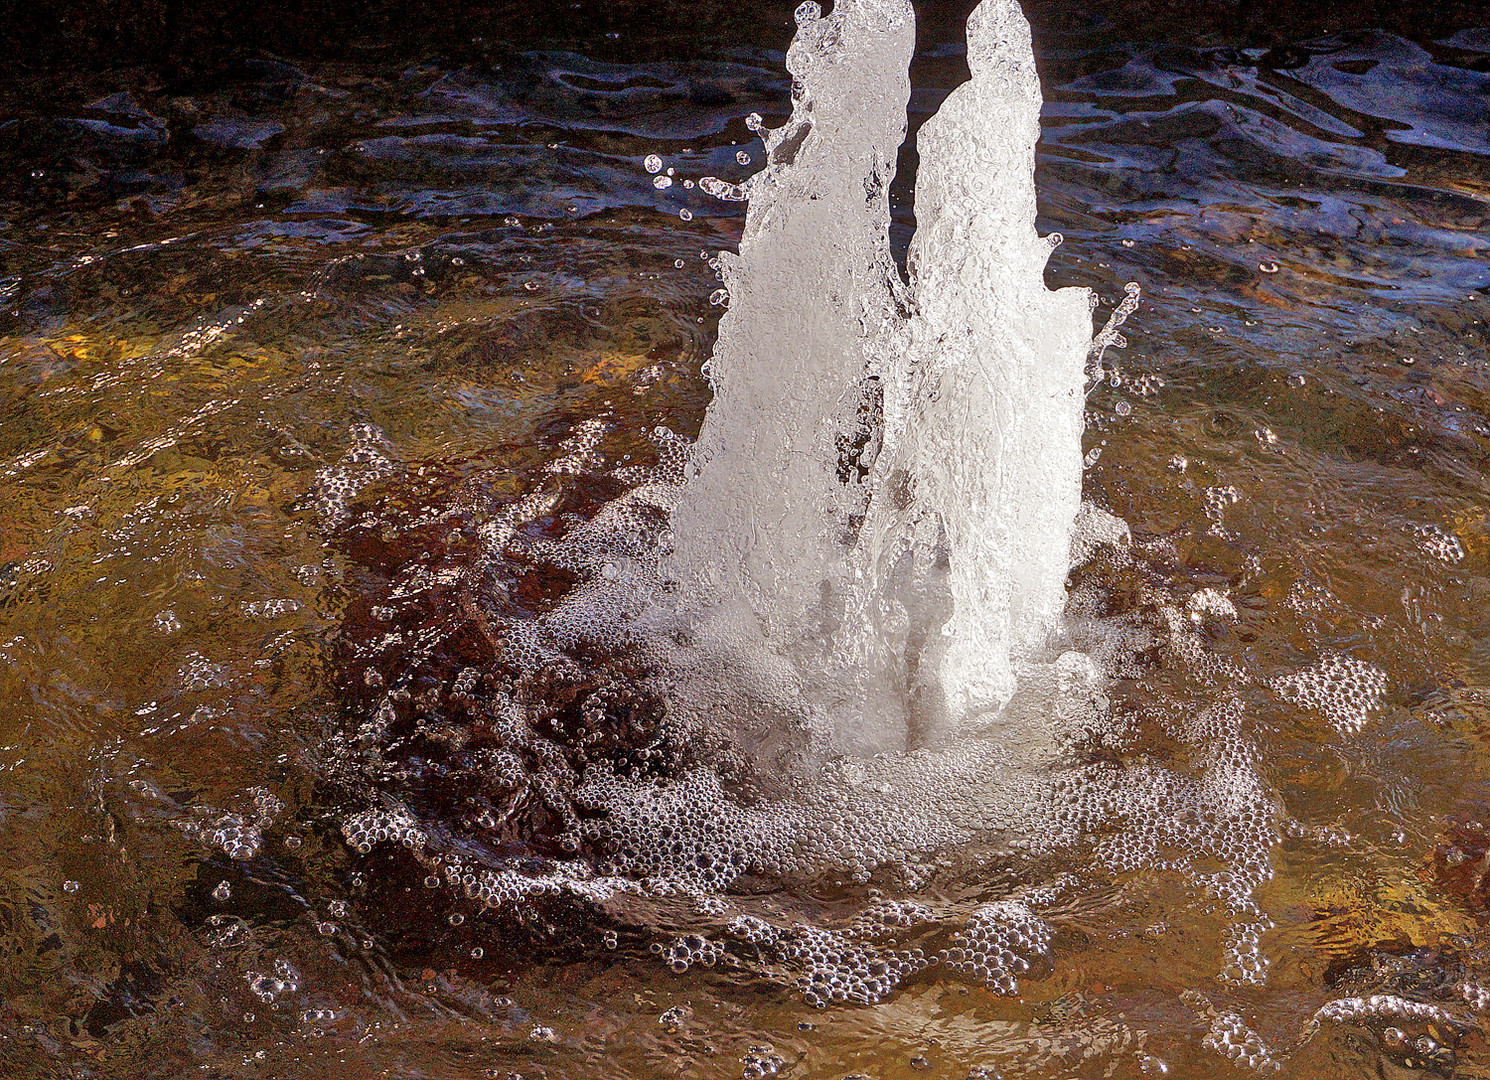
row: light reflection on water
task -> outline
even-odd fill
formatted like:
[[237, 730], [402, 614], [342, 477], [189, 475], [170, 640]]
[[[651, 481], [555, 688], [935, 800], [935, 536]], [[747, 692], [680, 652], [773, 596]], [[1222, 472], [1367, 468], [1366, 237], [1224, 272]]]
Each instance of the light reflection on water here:
[[[779, 120], [788, 92], [777, 53], [735, 51], [686, 63], [610, 64], [559, 51], [525, 53], [499, 68], [259, 63], [226, 87], [180, 95], [128, 79], [62, 120], [31, 116], [8, 164], [27, 175], [1, 237], [0, 698], [0, 938], [6, 1067], [21, 1074], [178, 1075], [199, 1064], [222, 1075], [739, 1075], [752, 1069], [804, 1075], [1139, 1074], [1158, 1057], [1188, 1076], [1227, 1068], [1206, 1035], [1233, 1009], [1272, 1046], [1291, 1048], [1324, 1001], [1377, 991], [1468, 1007], [1460, 985], [1487, 979], [1481, 880], [1490, 676], [1486, 599], [1487, 269], [1483, 40], [1438, 45], [1365, 32], [1254, 52], [1125, 45], [1094, 33], [1047, 41], [1041, 228], [1064, 233], [1051, 283], [1091, 285], [1111, 301], [1133, 279], [1147, 296], [1109, 381], [1090, 397], [1088, 493], [1128, 520], [1171, 594], [1229, 588], [1241, 616], [1212, 646], [1256, 675], [1248, 702], [1267, 777], [1295, 823], [1259, 901], [1272, 918], [1269, 986], [1245, 992], [1216, 984], [1215, 921], [1172, 880], [1123, 881], [1065, 919], [1052, 972], [1006, 1000], [948, 978], [923, 978], [883, 1005], [818, 1012], [743, 975], [667, 972], [639, 940], [563, 942], [563, 926], [497, 942], [443, 891], [349, 852], [339, 838], [320, 746], [343, 706], [336, 663], [392, 573], [385, 551], [417, 551], [419, 515], [460, 498], [470, 519], [523, 493], [581, 419], [613, 415], [612, 455], [645, 453], [639, 433], [660, 423], [690, 433], [701, 415], [715, 278], [698, 256], [736, 237], [740, 212], [683, 181], [747, 175], [751, 111]], [[1358, 734], [1264, 686], [1331, 653], [1380, 667], [1388, 688]], [[1301, 1077], [1417, 1060], [1378, 1025], [1341, 1025], [1306, 1043], [1286, 1069]], [[913, 120], [924, 119], [958, 77], [958, 49], [932, 41], [917, 61]], [[1114, 687], [1135, 708], [1185, 693], [1178, 674], [1152, 669]], [[1482, 1035], [1472, 1030], [1434, 1035], [1484, 1067]], [[655, 151], [677, 174], [659, 189], [641, 162]], [[1131, 904], [1154, 913], [1135, 933]]]

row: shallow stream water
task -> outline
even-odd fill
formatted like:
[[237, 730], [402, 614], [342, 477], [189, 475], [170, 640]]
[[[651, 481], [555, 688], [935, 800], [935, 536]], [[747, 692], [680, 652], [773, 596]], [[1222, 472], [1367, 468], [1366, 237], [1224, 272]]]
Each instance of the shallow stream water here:
[[[710, 396], [701, 372], [720, 309], [709, 258], [738, 239], [742, 209], [689, 186], [705, 174], [738, 181], [761, 164], [750, 113], [779, 124], [788, 108], [784, 23], [743, 42], [702, 39], [686, 60], [619, 60], [615, 42], [476, 43], [462, 53], [293, 62], [266, 54], [196, 80], [109, 69], [10, 99], [0, 147], [0, 698], [0, 1072], [20, 1076], [968, 1077], [1490, 1075], [1490, 619], [1490, 526], [1485, 477], [1490, 444], [1490, 29], [1417, 40], [1369, 28], [1259, 48], [1148, 42], [1098, 21], [1035, 39], [1045, 96], [1040, 231], [1063, 233], [1048, 283], [1091, 286], [1110, 306], [1137, 280], [1144, 299], [1088, 400], [1085, 495], [1131, 525], [1135, 564], [1094, 564], [1114, 612], [1224, 591], [1237, 617], [1194, 620], [1246, 708], [1246, 734], [1286, 822], [1261, 889], [1263, 983], [1223, 978], [1224, 911], [1180, 877], [1138, 867], [1056, 913], [1050, 956], [1006, 996], [931, 967], [879, 1003], [811, 1007], [788, 986], [724, 964], [672, 972], [645, 938], [547, 908], [496, 925], [395, 849], [359, 853], [342, 836], [349, 780], [325, 748], [366, 704], [368, 656], [397, 665], [388, 636], [438, 627], [461, 602], [458, 588], [395, 604], [411, 566], [455, 583], [479, 525], [542, 483], [587, 421], [604, 420], [597, 452], [608, 466], [653, 460], [655, 426], [692, 436]], [[1185, 764], [1161, 732], [1165, 704], [1200, 697], [1192, 672], [1138, 659], [1109, 690], [1118, 708], [1157, 719], [1127, 743], [1094, 751], [1118, 767]], [[912, 127], [967, 75], [956, 35], [929, 22], [913, 65]], [[918, 886], [940, 901], [1006, 891], [1020, 874], [1047, 881], [1080, 867], [938, 869], [931, 852]], [[567, 479], [530, 534], [557, 536], [618, 491], [601, 468]], [[830, 924], [855, 886], [829, 881], [764, 900]], [[569, 584], [514, 560], [502, 585], [518, 607], [542, 610]], [[913, 152], [891, 191], [900, 250], [910, 236]]]

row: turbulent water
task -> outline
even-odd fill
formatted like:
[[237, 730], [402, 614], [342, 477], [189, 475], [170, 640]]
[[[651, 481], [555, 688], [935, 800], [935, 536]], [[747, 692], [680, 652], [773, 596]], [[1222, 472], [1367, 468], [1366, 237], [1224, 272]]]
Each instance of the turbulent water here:
[[[1097, 25], [1037, 42], [1044, 106], [1018, 9], [987, 0], [960, 44], [921, 37], [901, 3], [800, 7], [787, 53], [704, 45], [691, 61], [605, 61], [553, 48], [302, 63], [259, 57], [218, 80], [159, 82], [134, 71], [84, 77], [42, 107], [17, 97], [5, 127], [0, 472], [5, 488], [0, 818], [5, 834], [0, 1062], [14, 1075], [810, 1076], [1477, 1075], [1487, 1066], [1485, 557], [1485, 48], [1483, 29], [1425, 42], [1365, 30], [1267, 48], [1132, 45]], [[1133, 279], [1126, 324], [1097, 334]]]

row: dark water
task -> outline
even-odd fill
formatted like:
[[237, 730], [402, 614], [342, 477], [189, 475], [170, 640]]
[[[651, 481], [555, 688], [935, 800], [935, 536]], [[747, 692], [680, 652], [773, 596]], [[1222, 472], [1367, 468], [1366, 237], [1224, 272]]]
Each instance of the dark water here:
[[[653, 425], [691, 434], [709, 397], [700, 373], [718, 312], [707, 256], [738, 238], [742, 210], [684, 185], [704, 175], [743, 179], [761, 156], [746, 116], [781, 122], [789, 100], [779, 17], [733, 40], [717, 21], [638, 60], [594, 21], [530, 48], [491, 38], [442, 53], [396, 44], [295, 62], [262, 52], [195, 73], [129, 66], [13, 84], [0, 134], [0, 813], [0, 1073], [19, 1076], [968, 1076], [1221, 1076], [1253, 1068], [1297, 1076], [1490, 1075], [1475, 986], [1490, 986], [1484, 818], [1490, 805], [1490, 529], [1484, 477], [1489, 438], [1490, 29], [1434, 26], [1431, 41], [1372, 29], [1257, 44], [1218, 27], [1171, 46], [1095, 18], [1036, 34], [1046, 91], [1041, 230], [1062, 232], [1050, 282], [1091, 285], [1110, 304], [1135, 279], [1146, 298], [1089, 406], [1087, 494], [1131, 523], [1147, 577], [1118, 591], [1227, 589], [1240, 614], [1210, 645], [1241, 668], [1261, 772], [1291, 820], [1263, 893], [1268, 983], [1244, 988], [1218, 979], [1217, 914], [1171, 880], [1136, 873], [1065, 917], [1052, 964], [1009, 998], [933, 971], [878, 1005], [822, 1009], [749, 970], [669, 971], [639, 934], [608, 942], [597, 925], [558, 907], [495, 926], [394, 849], [359, 854], [342, 839], [348, 789], [403, 791], [419, 777], [344, 777], [328, 751], [366, 697], [348, 674], [389, 634], [447, 625], [458, 592], [433, 588], [414, 614], [381, 611], [413, 568], [459, 573], [471, 533], [536, 484], [583, 420], [606, 417], [606, 460], [644, 459]], [[1360, 716], [1301, 704], [1275, 681], [1335, 656], [1381, 673]], [[933, 20], [914, 67], [916, 123], [964, 76], [959, 44]], [[1325, 1002], [1375, 993], [1443, 1006], [1454, 1022], [1357, 1018], [1310, 1025]], [[616, 492], [598, 473], [576, 479], [534, 532], [558, 533]], [[1113, 687], [1132, 710], [1187, 694], [1181, 675], [1153, 665]], [[511, 594], [537, 610], [565, 584], [512, 568]], [[895, 236], [908, 237], [910, 151], [903, 155]], [[1115, 760], [1163, 760], [1172, 747], [1114, 747]], [[654, 152], [677, 174], [661, 189], [642, 162]]]

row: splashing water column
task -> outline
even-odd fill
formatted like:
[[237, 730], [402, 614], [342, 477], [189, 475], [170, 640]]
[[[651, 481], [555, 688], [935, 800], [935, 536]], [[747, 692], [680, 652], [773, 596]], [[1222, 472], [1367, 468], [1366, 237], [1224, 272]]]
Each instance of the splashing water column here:
[[1017, 660], [1040, 645], [1061, 620], [1072, 526], [1080, 503], [1084, 363], [1090, 343], [1089, 292], [1083, 289], [1046, 290], [1042, 274], [1052, 246], [1035, 232], [1034, 160], [1041, 100], [1027, 23], [1014, 0], [985, 0], [967, 21], [968, 59], [973, 78], [953, 92], [918, 135], [917, 228], [909, 256], [916, 302], [903, 367], [894, 380], [896, 423], [886, 422], [887, 468], [904, 470], [913, 493], [903, 521], [936, 521], [945, 539], [951, 614], [940, 630], [941, 649], [935, 673], [942, 693], [942, 716], [927, 718], [933, 726], [961, 726], [981, 714], [1001, 708], [1013, 694]]
[[745, 185], [750, 205], [738, 256], [720, 256], [731, 302], [708, 371], [715, 393], [695, 450], [695, 473], [674, 512], [677, 576], [702, 607], [748, 609], [767, 645], [793, 664], [798, 685], [837, 749], [863, 754], [934, 741], [972, 718], [1004, 706], [1014, 690], [1014, 657], [1037, 646], [1060, 619], [1071, 523], [1079, 503], [1083, 365], [1091, 333], [1086, 290], [1046, 291], [1041, 275], [1051, 247], [1035, 233], [1034, 154], [1040, 99], [1027, 25], [1014, 0], [986, 0], [968, 22], [971, 78], [922, 129], [911, 286], [901, 281], [889, 253], [887, 193], [905, 123], [914, 14], [903, 0], [854, 0], [824, 18], [804, 3], [787, 64], [795, 79], [792, 117], [765, 136], [769, 164]]

